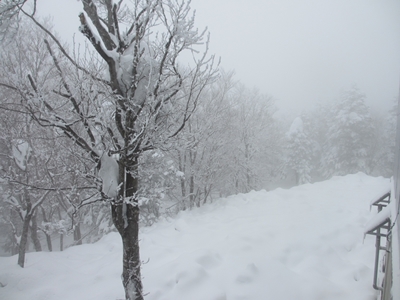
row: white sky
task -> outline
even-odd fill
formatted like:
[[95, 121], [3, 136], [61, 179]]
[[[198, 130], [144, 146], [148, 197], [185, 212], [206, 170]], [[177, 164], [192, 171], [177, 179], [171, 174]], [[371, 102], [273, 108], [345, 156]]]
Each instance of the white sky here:
[[[400, 76], [400, 0], [192, 0], [192, 8], [197, 10], [196, 19], [199, 29], [207, 26], [211, 34], [210, 50], [222, 59], [222, 67], [227, 70], [235, 69], [237, 78], [249, 87], [255, 87], [273, 96], [278, 107], [284, 110], [300, 111], [318, 102], [334, 100], [339, 97], [340, 91], [349, 87], [355, 83], [367, 95], [368, 103], [374, 108], [388, 109], [398, 95]], [[77, 12], [82, 4], [76, 0], [41, 0], [48, 5], [46, 10], [53, 15], [57, 30], [63, 35], [71, 35], [79, 26]]]
[[400, 1], [396, 0], [192, 0], [192, 6], [197, 8], [197, 20], [200, 26], [208, 24], [211, 35], [211, 50], [221, 55], [224, 68], [235, 69], [238, 78], [247, 85], [257, 87], [262, 91], [273, 95], [279, 107], [284, 108], [293, 107], [298, 110], [318, 101], [330, 100], [339, 96], [341, 90], [356, 83], [375, 107], [383, 105], [388, 107], [399, 91], [400, 59]]

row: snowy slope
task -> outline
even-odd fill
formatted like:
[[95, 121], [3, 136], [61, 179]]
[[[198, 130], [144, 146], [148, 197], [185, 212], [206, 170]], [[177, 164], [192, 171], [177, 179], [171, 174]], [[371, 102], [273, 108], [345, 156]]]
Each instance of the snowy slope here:
[[[261, 191], [232, 196], [192, 211], [180, 213], [175, 219], [162, 221], [141, 231], [141, 252], [143, 263], [143, 281], [148, 300], [164, 299], [173, 300], [261, 300], [266, 299], [283, 300], [376, 299], [376, 294], [372, 287], [372, 274], [374, 255], [374, 239], [368, 235], [363, 243], [363, 227], [375, 212], [369, 212], [370, 197], [390, 183], [387, 179], [370, 177], [361, 173], [342, 177], [335, 177], [328, 181], [296, 187], [289, 190], [278, 189], [270, 192]], [[0, 258], [0, 282], [6, 287], [0, 287], [0, 299], [31, 300], [108, 300], [123, 299], [123, 290], [120, 281], [122, 248], [118, 234], [107, 235], [97, 244], [72, 247], [61, 253], [30, 253], [27, 257], [26, 269], [21, 269], [16, 265], [17, 257]]]

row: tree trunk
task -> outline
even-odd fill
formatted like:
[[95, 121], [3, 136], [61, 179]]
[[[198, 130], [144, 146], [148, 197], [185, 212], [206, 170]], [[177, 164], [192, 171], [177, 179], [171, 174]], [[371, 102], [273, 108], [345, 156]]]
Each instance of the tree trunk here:
[[[45, 234], [46, 238], [47, 245], [49, 252], [52, 252], [52, 242], [51, 237], [44, 229], [43, 232]], [[47, 223], [48, 223], [48, 221], [45, 210], [44, 210], [43, 206], [40, 206], [42, 213], [42, 217], [44, 222]]]
[[[64, 236], [63, 232], [60, 232], [60, 251], [63, 251], [64, 240]], [[59, 220], [62, 220], [61, 212], [59, 207], [57, 207], [57, 209]]]
[[27, 214], [24, 220], [24, 225], [22, 226], [21, 241], [19, 244], [18, 263], [21, 267], [22, 268], [24, 267], [25, 263], [25, 259], [26, 245], [28, 241], [29, 221], [30, 223], [31, 218], [30, 215]]
[[50, 252], [52, 252], [52, 243], [51, 236], [49, 234], [45, 233], [46, 239], [48, 250]]
[[246, 172], [246, 187], [245, 192], [250, 192], [252, 188], [251, 181], [251, 177], [250, 173], [251, 171], [249, 165], [250, 158], [249, 151], [249, 144], [245, 142], [245, 154]]
[[77, 245], [82, 245], [82, 237], [80, 227], [80, 223], [77, 223], [74, 228], [74, 244]]
[[[180, 179], [181, 191], [182, 198], [181, 210], [186, 210], [186, 182], [184, 177], [181, 177]], [[186, 153], [184, 153], [184, 157], [183, 162], [181, 156], [180, 151], [178, 151], [178, 156], [179, 170], [185, 174], [186, 155]]]
[[[11, 225], [11, 229], [12, 231], [10, 234], [11, 250], [11, 254], [12, 256], [18, 254], [19, 252], [19, 246], [18, 237], [16, 229], [14, 225], [10, 220], [9, 223]], [[9, 212], [12, 213], [12, 212], [13, 211]]]
[[60, 236], [60, 251], [63, 251], [63, 246], [64, 242], [63, 244], [64, 234], [61, 233]]
[[127, 172], [123, 162], [120, 163], [119, 174], [119, 180], [124, 183], [119, 191], [118, 197], [117, 201], [111, 203], [112, 217], [114, 224], [121, 236], [123, 245], [123, 267], [122, 278], [126, 300], [143, 300], [141, 276], [141, 264], [139, 248], [139, 209], [136, 197], [136, 194], [138, 190], [137, 167], [137, 160], [131, 159], [134, 160], [134, 164]]
[[35, 249], [36, 252], [40, 252], [42, 251], [42, 247], [39, 239], [37, 234], [38, 230], [36, 216], [35, 212], [32, 216], [31, 221], [30, 231], [31, 233], [31, 238], [33, 242]]
[[207, 203], [208, 196], [209, 196], [212, 189], [212, 185], [211, 184], [207, 190], [207, 188], [205, 185], [204, 190], [204, 198], [203, 205]]
[[19, 248], [18, 264], [23, 268], [24, 266], [26, 249], [28, 240], [28, 235], [29, 225], [31, 217], [30, 213], [27, 213], [24, 219], [23, 226]]
[[195, 202], [194, 187], [195, 189], [194, 182], [194, 176], [191, 172], [191, 174], [189, 178], [189, 193], [190, 205], [190, 209], [191, 209], [195, 206]]
[[131, 205], [127, 205], [126, 210], [126, 214], [128, 221], [128, 225], [125, 229], [122, 237], [123, 245], [123, 274], [122, 272], [123, 283], [125, 290], [126, 299], [133, 300], [143, 300], [142, 292], [142, 288], [140, 266], [141, 265], [139, 249], [139, 236], [138, 238], [139, 228], [138, 224], [139, 220], [139, 208]]
[[18, 263], [22, 268], [24, 267], [26, 248], [27, 248], [28, 236], [29, 227], [32, 215], [31, 211], [32, 207], [28, 193], [25, 189], [23, 197], [25, 198], [26, 206], [26, 208], [25, 215], [23, 219], [23, 225], [19, 247], [19, 250]]

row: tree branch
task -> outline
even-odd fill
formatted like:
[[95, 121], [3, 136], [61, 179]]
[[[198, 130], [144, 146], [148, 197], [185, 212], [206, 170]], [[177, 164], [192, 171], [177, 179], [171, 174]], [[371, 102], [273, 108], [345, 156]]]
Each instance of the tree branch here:
[[[112, 50], [116, 48], [116, 46], [106, 29], [105, 29], [101, 23], [97, 12], [97, 8], [95, 4], [94, 4], [92, 0], [82, 0], [83, 6], [84, 6], [84, 10], [87, 14], [88, 15], [99, 34], [107, 50]], [[108, 5], [107, 5], [107, 9], [109, 13], [110, 16], [110, 12], [112, 16], [112, 12], [108, 10]], [[106, 3], [111, 5], [110, 1], [106, 1]], [[82, 23], [82, 20], [81, 13], [80, 17]], [[109, 28], [110, 30], [110, 24], [108, 24]], [[87, 27], [88, 27], [86, 23], [85, 19], [85, 23]], [[108, 23], [110, 23], [110, 20], [108, 20]]]
[[83, 114], [76, 100], [73, 96], [68, 84], [65, 79], [61, 68], [56, 57], [55, 56], [52, 51], [50, 45], [46, 39], [44, 41], [50, 54], [57, 69], [59, 73], [64, 87], [67, 92], [68, 92], [69, 96], [68, 98], [72, 104], [74, 108], [74, 109], [79, 116], [90, 139], [92, 146], [93, 147], [94, 147], [96, 143], [95, 138], [91, 130], [86, 117]]
[[22, 182], [15, 180], [8, 180], [7, 182], [16, 184], [21, 185], [27, 187], [31, 189], [37, 190], [48, 191], [56, 191], [75, 190], [82, 190], [93, 189], [97, 189], [97, 187], [96, 186], [78, 187], [65, 188], [67, 187], [54, 188], [42, 187], [32, 185]]
[[94, 76], [87, 70], [83, 67], [78, 64], [67, 52], [65, 48], [64, 48], [56, 37], [47, 29], [40, 23], [31, 15], [27, 13], [21, 8], [20, 7], [21, 12], [29, 18], [42, 30], [48, 35], [50, 36], [52, 40], [56, 43], [58, 47], [63, 54], [74, 66], [88, 75], [92, 78], [106, 84], [109, 84], [109, 82], [103, 79]]

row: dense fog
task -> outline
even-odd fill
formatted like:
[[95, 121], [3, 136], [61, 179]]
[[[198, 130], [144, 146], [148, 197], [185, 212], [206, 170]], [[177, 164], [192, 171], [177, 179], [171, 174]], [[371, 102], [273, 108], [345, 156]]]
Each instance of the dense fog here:
[[235, 194], [297, 186], [361, 172], [370, 176], [392, 177], [393, 172], [400, 62], [400, 4], [393, 1], [335, 1], [330, 3], [311, 1], [192, 1], [140, 1], [76, 1], [10, 1], [0, 2], [0, 242], [2, 256], [18, 255], [18, 264], [24, 268], [25, 252], [60, 251], [75, 245], [96, 242], [110, 232], [119, 232], [123, 242], [123, 283], [127, 300], [142, 299], [139, 246], [139, 229]]

